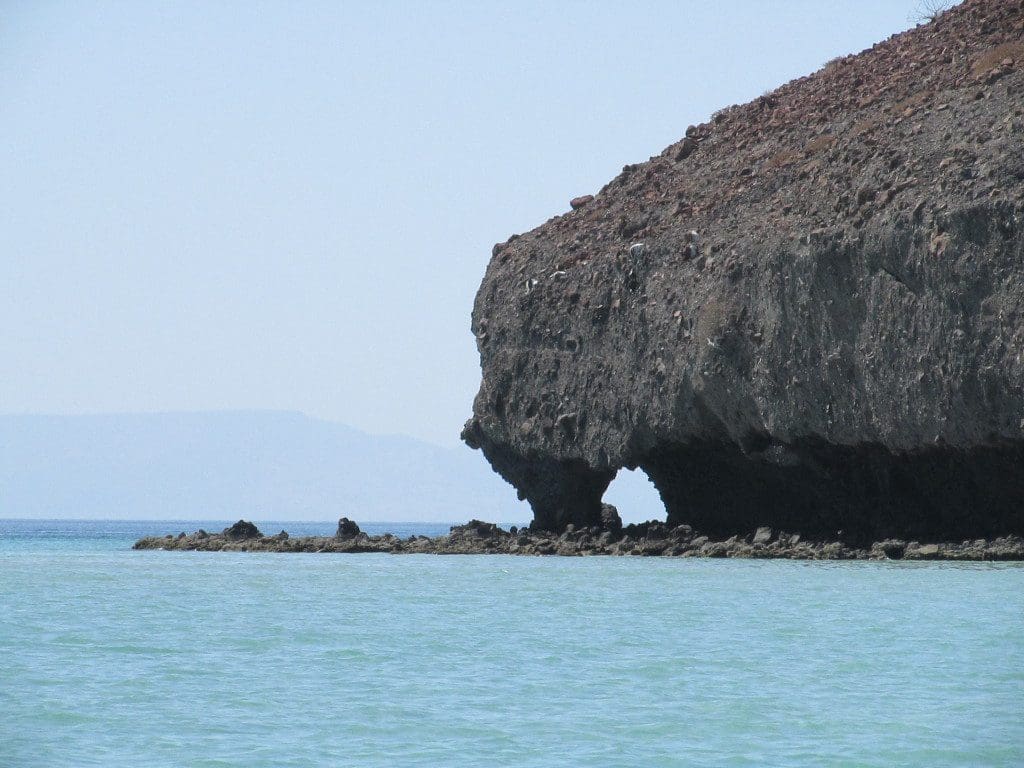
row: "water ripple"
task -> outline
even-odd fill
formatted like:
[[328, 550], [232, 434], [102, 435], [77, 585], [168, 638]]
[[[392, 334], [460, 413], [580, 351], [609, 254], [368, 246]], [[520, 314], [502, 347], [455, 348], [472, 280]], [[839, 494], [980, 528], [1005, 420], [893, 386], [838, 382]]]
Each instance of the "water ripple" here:
[[0, 765], [5, 766], [572, 766], [893, 766], [1024, 765], [1024, 568], [1013, 564], [865, 563], [343, 555], [188, 554], [62, 547], [0, 550]]

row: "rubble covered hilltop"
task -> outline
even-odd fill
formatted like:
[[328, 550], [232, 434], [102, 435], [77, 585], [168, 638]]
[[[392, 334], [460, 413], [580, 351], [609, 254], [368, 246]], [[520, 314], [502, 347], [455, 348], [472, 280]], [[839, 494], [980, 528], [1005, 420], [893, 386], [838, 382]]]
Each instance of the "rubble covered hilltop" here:
[[[241, 520], [219, 533], [198, 532], [142, 538], [132, 547], [137, 550], [159, 550], [333, 553], [561, 555], [566, 556], [613, 555], [780, 559], [937, 560], [981, 561], [1024, 560], [1024, 539], [1017, 536], [939, 544], [889, 539], [861, 548], [838, 541], [808, 541], [801, 537], [763, 527], [746, 536], [733, 536], [717, 542], [694, 531], [689, 525], [670, 526], [655, 522], [627, 526], [615, 525], [577, 529], [570, 523], [562, 533], [527, 529], [503, 529], [494, 524], [474, 520], [464, 525], [453, 526], [448, 535], [436, 537], [416, 536], [400, 538], [392, 534], [371, 536], [361, 531], [356, 523], [343, 517], [334, 536], [290, 537], [285, 531], [265, 537], [252, 522]], [[606, 517], [618, 515], [606, 505]]]
[[[602, 495], [620, 468], [641, 468], [655, 484], [666, 507], [665, 532], [689, 526], [720, 542], [766, 527], [872, 552], [873, 542], [987, 540], [1024, 533], [1024, 260], [1021, 223], [1024, 193], [1024, 6], [1020, 0], [968, 0], [937, 18], [745, 104], [725, 109], [646, 162], [629, 165], [597, 194], [574, 198], [568, 212], [495, 246], [471, 315], [484, 375], [463, 437], [532, 505], [533, 531], [508, 537], [516, 542], [548, 530], [550, 546], [566, 546], [585, 531], [602, 530]], [[787, 548], [776, 535], [758, 552]]]

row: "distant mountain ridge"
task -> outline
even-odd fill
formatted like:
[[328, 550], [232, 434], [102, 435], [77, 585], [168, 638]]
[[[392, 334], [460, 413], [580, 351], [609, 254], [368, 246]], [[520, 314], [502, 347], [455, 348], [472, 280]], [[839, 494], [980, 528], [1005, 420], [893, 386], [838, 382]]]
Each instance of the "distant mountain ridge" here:
[[0, 518], [234, 519], [317, 520], [346, 516], [356, 520], [409, 521], [458, 521], [474, 518], [521, 523], [529, 518], [529, 508], [516, 500], [515, 491], [469, 450], [436, 446], [404, 436], [374, 436], [345, 425], [312, 418], [297, 412], [267, 411], [228, 411], [89, 415], [0, 415]]

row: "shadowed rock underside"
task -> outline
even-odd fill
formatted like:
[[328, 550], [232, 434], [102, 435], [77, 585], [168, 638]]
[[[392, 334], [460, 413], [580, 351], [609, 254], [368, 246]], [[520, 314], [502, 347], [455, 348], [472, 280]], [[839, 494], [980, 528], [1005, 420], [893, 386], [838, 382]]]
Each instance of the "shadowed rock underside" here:
[[572, 211], [495, 247], [471, 315], [484, 375], [463, 437], [532, 505], [536, 529], [601, 526], [601, 496], [620, 468], [643, 468], [662, 495], [670, 526], [686, 523], [713, 536], [747, 532], [761, 525], [863, 543], [890, 537], [942, 540], [1024, 533], [1024, 268], [1021, 231], [1024, 191], [1024, 5], [1017, 0], [969, 0], [932, 23], [898, 35], [742, 106], [727, 108], [645, 163], [630, 166], [596, 195], [573, 200]]

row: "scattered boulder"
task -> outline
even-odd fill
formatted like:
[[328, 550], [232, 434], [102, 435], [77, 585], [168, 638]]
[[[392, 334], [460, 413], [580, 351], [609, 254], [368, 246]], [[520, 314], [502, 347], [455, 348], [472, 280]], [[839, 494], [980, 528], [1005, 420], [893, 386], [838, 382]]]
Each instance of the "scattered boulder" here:
[[336, 534], [336, 538], [343, 539], [353, 538], [357, 536], [361, 533], [361, 529], [356, 522], [351, 520], [346, 517], [339, 518]]
[[495, 524], [474, 519], [465, 524], [450, 527], [450, 535], [454, 537], [475, 537], [484, 539], [488, 539], [504, 535], [505, 533], [500, 527]]
[[926, 544], [915, 548], [912, 553], [915, 559], [936, 559], [940, 553], [940, 547], [935, 544]]
[[690, 540], [693, 534], [693, 530], [691, 526], [686, 524], [679, 524], [672, 531], [672, 538], [681, 542]]
[[757, 529], [753, 537], [752, 544], [766, 544], [770, 542], [774, 533], [770, 527], [762, 526]]
[[621, 518], [616, 507], [610, 504], [601, 503], [601, 528], [614, 533], [618, 533], [622, 531], [623, 525]]
[[224, 529], [223, 534], [228, 540], [237, 541], [256, 539], [263, 537], [256, 525], [251, 522], [241, 519], [228, 528]]
[[875, 546], [889, 559], [902, 559], [906, 550], [907, 546], [906, 542], [898, 539], [888, 539], [879, 543]]
[[677, 162], [687, 159], [697, 148], [697, 143], [695, 139], [689, 136], [679, 143], [675, 153], [675, 159]]
[[649, 540], [661, 540], [668, 539], [671, 531], [662, 523], [656, 521], [652, 521], [647, 524], [645, 535], [645, 538]]

